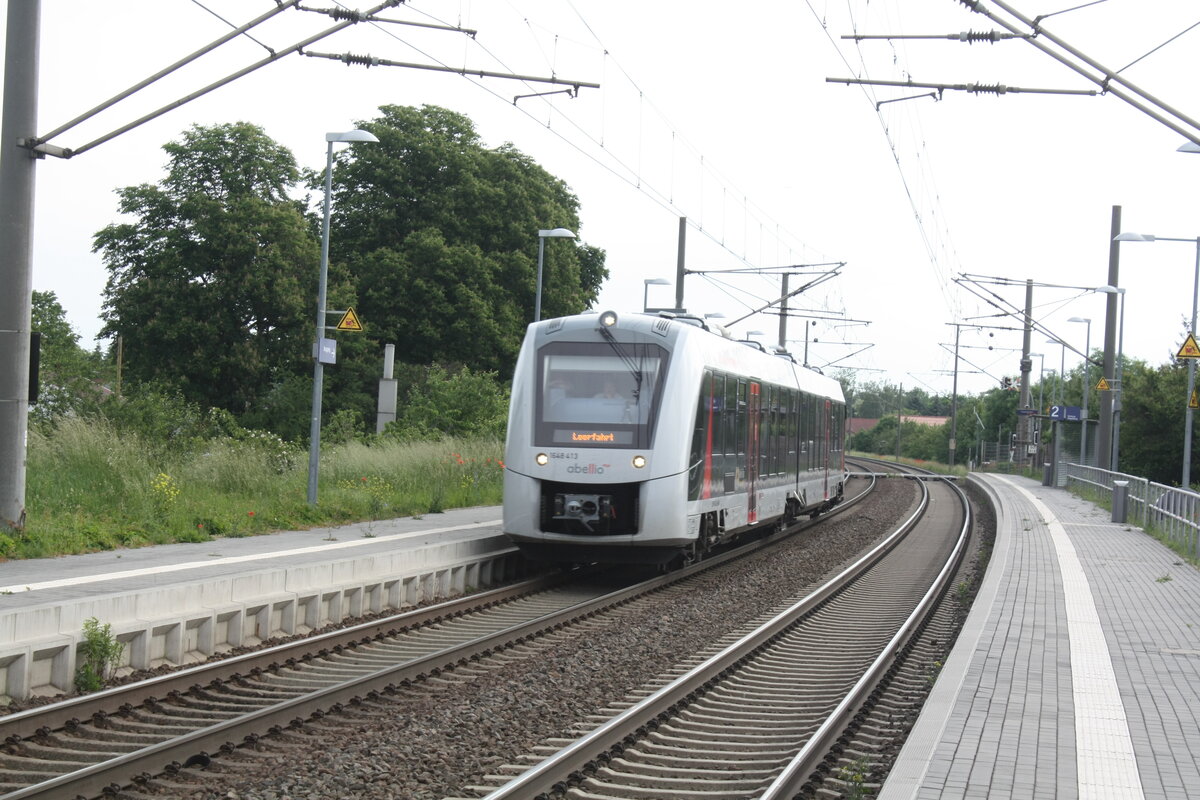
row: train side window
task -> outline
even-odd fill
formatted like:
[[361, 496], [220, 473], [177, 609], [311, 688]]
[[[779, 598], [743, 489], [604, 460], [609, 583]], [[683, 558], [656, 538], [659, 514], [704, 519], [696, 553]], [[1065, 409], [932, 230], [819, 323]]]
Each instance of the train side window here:
[[789, 391], [787, 438], [788, 460], [788, 472], [794, 476], [798, 471], [799, 448], [798, 443], [799, 419], [799, 393], [794, 391]]
[[777, 442], [779, 463], [777, 468], [781, 474], [786, 474], [789, 470], [789, 442], [787, 433], [789, 418], [791, 391], [783, 388], [780, 393], [780, 402], [778, 410], [779, 418], [779, 427], [777, 433]]
[[811, 399], [809, 395], [802, 393], [799, 400], [798, 415], [798, 442], [799, 452], [798, 467], [801, 474], [809, 468], [808, 453], [808, 443], [811, 437], [809, 417], [809, 410], [811, 403]]
[[773, 388], [770, 384], [764, 384], [761, 389], [761, 402], [759, 410], [759, 440], [758, 445], [759, 455], [759, 476], [767, 476], [772, 475], [771, 460], [771, 442], [772, 438], [771, 411]]
[[736, 432], [736, 455], [745, 455], [748, 435], [749, 418], [748, 409], [748, 389], [747, 382], [743, 380], [736, 380], [736, 411], [737, 415], [735, 428]]
[[714, 415], [714, 398], [713, 391], [714, 379], [711, 370], [705, 370], [700, 384], [689, 464], [689, 499], [694, 500], [699, 499], [706, 494], [703, 484], [705, 475], [704, 461], [710, 434], [709, 427]]
[[833, 410], [832, 420], [832, 434], [831, 438], [833, 443], [832, 452], [841, 452], [844, 448], [845, 422], [845, 410], [843, 405], [836, 405]]
[[773, 475], [778, 473], [778, 404], [780, 392], [778, 387], [768, 386], [767, 427], [768, 472]]
[[827, 464], [828, 419], [830, 402], [826, 400], [813, 404], [820, 409], [817, 417], [816, 444], [815, 448], [817, 457], [815, 467], [822, 470]]
[[737, 437], [738, 401], [737, 396], [737, 381], [731, 377], [724, 376], [725, 386], [723, 417], [724, 426], [723, 435], [723, 452], [728, 455], [734, 455], [738, 452]]

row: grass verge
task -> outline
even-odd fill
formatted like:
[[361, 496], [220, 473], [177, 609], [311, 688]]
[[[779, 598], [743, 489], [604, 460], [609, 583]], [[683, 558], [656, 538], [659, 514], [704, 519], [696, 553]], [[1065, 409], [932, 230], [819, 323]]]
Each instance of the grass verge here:
[[440, 512], [448, 508], [498, 504], [502, 495], [502, 443], [493, 439], [404, 442], [382, 439], [369, 445], [355, 442], [323, 448], [319, 471], [318, 505], [307, 505], [307, 451], [267, 435], [254, 434], [161, 446], [130, 433], [120, 433], [102, 420], [64, 420], [50, 436], [31, 429], [28, 448], [26, 528], [20, 533], [0, 534], [0, 556], [10, 559], [40, 557], [165, 543], [190, 542]]

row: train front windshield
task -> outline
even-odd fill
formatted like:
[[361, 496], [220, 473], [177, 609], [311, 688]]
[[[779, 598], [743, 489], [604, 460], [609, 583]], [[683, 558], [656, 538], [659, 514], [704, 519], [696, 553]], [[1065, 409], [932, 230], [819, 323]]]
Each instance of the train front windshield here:
[[666, 371], [668, 356], [663, 348], [650, 344], [625, 344], [556, 342], [541, 348], [538, 375], [536, 444], [542, 446], [622, 447], [650, 447], [662, 383]]

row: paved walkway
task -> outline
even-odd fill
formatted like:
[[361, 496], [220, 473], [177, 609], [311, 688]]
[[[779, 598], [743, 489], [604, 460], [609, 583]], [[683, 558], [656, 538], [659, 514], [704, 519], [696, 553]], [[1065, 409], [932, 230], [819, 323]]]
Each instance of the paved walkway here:
[[981, 591], [952, 654], [943, 667], [931, 697], [883, 789], [881, 798], [1200, 798], [1200, 573], [1136, 526], [1112, 523], [1110, 513], [1065, 491], [1021, 477], [981, 474], [970, 476], [998, 499], [997, 541]]

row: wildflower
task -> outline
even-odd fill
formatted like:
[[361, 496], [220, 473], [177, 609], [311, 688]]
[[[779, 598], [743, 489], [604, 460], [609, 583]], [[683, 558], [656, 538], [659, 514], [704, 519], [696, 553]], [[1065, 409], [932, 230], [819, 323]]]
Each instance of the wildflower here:
[[253, 517], [255, 516], [255, 512], [252, 510], [247, 512], [249, 517]]

